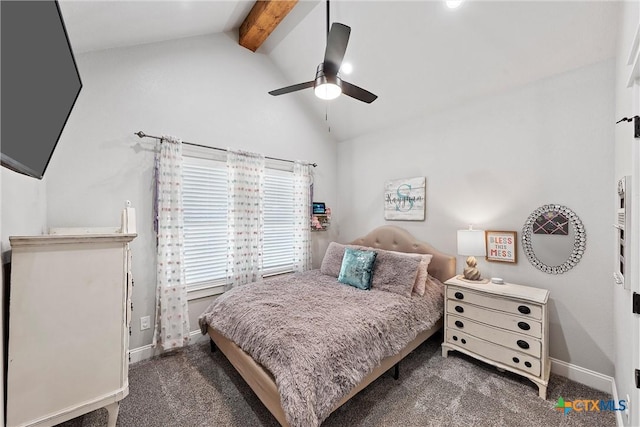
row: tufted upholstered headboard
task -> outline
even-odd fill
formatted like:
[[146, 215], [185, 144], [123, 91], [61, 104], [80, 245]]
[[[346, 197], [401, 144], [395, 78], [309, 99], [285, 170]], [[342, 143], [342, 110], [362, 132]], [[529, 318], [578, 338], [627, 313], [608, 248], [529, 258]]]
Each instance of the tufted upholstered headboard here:
[[452, 277], [456, 275], [456, 258], [439, 251], [428, 244], [417, 240], [406, 230], [396, 226], [387, 225], [376, 228], [365, 236], [354, 240], [350, 244], [395, 251], [413, 253], [431, 254], [433, 257], [428, 268], [429, 274], [444, 282]]

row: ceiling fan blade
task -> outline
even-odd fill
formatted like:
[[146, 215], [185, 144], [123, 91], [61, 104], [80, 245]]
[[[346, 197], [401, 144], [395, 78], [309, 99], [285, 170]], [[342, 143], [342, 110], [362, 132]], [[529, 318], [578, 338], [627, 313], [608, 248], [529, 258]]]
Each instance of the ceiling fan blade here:
[[308, 81], [310, 82], [306, 82], [290, 86], [285, 87], [268, 92], [270, 94], [274, 96], [276, 96], [293, 92], [308, 88], [310, 88], [314, 86], [314, 81]]
[[353, 98], [361, 101], [367, 103], [371, 103], [378, 98], [376, 95], [368, 91], [357, 86], [342, 80], [342, 93]]
[[336, 22], [332, 24], [328, 37], [323, 66], [324, 72], [327, 75], [336, 75], [338, 72], [342, 63], [346, 50], [350, 34], [351, 28], [343, 24]]

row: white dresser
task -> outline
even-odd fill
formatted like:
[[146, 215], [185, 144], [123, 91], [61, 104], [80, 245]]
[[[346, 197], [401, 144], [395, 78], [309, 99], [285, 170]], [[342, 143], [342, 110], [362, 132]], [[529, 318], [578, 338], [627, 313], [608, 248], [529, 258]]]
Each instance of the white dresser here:
[[102, 407], [107, 407], [109, 414], [109, 426], [115, 426], [118, 410], [118, 402], [128, 394], [128, 353], [131, 283], [129, 243], [136, 237], [133, 209], [129, 208], [123, 212], [123, 226], [106, 229], [57, 229], [54, 234], [34, 236], [11, 236], [10, 240], [12, 249], [9, 309], [9, 326], [6, 423], [7, 427], [24, 426], [51, 426]]
[[473, 283], [457, 278], [453, 278], [445, 282], [445, 305], [443, 357], [447, 357], [449, 351], [456, 350], [501, 369], [510, 371], [526, 377], [535, 383], [539, 389], [539, 396], [545, 400], [550, 371], [550, 364], [548, 354], [548, 324], [547, 303], [549, 295], [548, 290], [507, 283], [501, 285], [490, 283], [483, 284]]

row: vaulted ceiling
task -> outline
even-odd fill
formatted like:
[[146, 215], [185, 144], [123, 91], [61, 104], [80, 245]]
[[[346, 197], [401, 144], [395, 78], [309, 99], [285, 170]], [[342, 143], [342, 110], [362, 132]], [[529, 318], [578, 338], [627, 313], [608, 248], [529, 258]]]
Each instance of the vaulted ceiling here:
[[[308, 90], [282, 96], [295, 97], [329, 128], [337, 140], [341, 141], [391, 126], [469, 101], [477, 97], [498, 93], [550, 76], [614, 57], [618, 6], [616, 1], [498, 1], [466, 0], [460, 8], [453, 10], [446, 8], [443, 1], [367, 1], [333, 0], [331, 4], [331, 20], [351, 26], [351, 36], [345, 59], [353, 65], [353, 72], [344, 78], [377, 94], [380, 98], [371, 104], [365, 104], [344, 96], [332, 101], [321, 101]], [[254, 5], [254, 1], [126, 1], [60, 0], [60, 5], [75, 53], [140, 44], [196, 35], [237, 31]], [[284, 76], [280, 87], [313, 79], [317, 65], [322, 61], [326, 39], [325, 2], [300, 0], [257, 50], [256, 54], [268, 55]], [[273, 97], [273, 103], [281, 102], [281, 97]]]

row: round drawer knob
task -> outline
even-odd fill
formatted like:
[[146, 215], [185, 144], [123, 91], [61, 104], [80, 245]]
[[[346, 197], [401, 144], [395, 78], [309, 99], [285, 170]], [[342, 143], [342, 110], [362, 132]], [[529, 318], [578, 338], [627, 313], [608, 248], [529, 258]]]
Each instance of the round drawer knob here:
[[526, 341], [522, 340], [518, 340], [517, 343], [518, 346], [523, 349], [528, 349], [530, 347], [528, 343]]
[[465, 339], [461, 339], [462, 344], [466, 344], [466, 340]]
[[460, 328], [463, 328], [464, 326], [463, 322], [458, 320], [456, 322], [455, 320], [455, 325]]
[[459, 292], [456, 292], [454, 295], [456, 299], [460, 299], [460, 300], [464, 299], [464, 297], [463, 293]]
[[463, 313], [464, 312], [464, 308], [461, 306], [455, 306], [455, 311], [459, 313]]
[[514, 363], [519, 363], [519, 358], [515, 357], [512, 358], [514, 359], [512, 359]]
[[521, 304], [518, 308], [518, 311], [523, 314], [530, 314], [531, 312], [530, 308], [526, 306], [522, 305]]
[[453, 336], [452, 338], [455, 342], [456, 340], [457, 342], [458, 338], [457, 336]]
[[524, 363], [526, 367], [531, 368], [532, 364], [531, 363], [527, 361], [527, 362]]
[[518, 327], [523, 330], [527, 331], [530, 330], [530, 325], [528, 323], [524, 322], [518, 322]]

